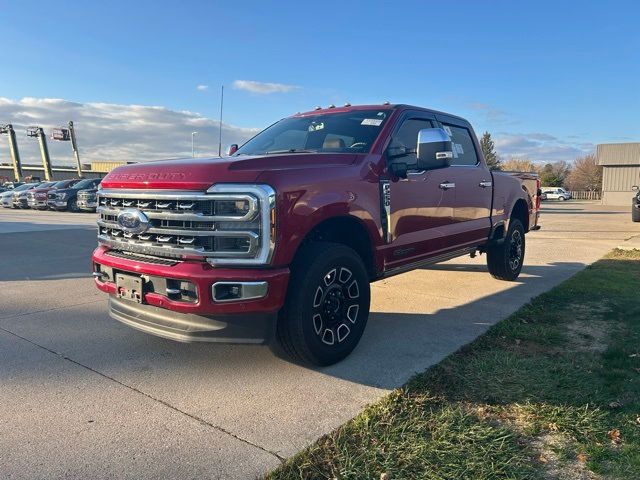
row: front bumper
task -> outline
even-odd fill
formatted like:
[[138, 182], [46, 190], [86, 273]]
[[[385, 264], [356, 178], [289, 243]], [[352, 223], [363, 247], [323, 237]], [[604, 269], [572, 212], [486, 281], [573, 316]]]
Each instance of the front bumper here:
[[45, 200], [40, 199], [37, 199], [33, 200], [29, 200], [28, 204], [30, 208], [36, 209], [40, 209], [47, 208], [47, 201]]
[[83, 210], [92, 211], [96, 211], [97, 207], [97, 201], [87, 201], [79, 199], [78, 198], [77, 205], [78, 207]]
[[66, 209], [67, 207], [67, 201], [65, 200], [55, 200], [49, 199], [47, 202], [48, 207], [52, 209], [57, 210]]
[[12, 203], [14, 208], [29, 208], [28, 200], [25, 198], [21, 198], [19, 199], [14, 199]]
[[[179, 341], [192, 342], [199, 341], [241, 343], [261, 343], [268, 340], [273, 330], [277, 313], [283, 307], [289, 276], [289, 269], [232, 269], [213, 267], [206, 262], [196, 261], [184, 261], [169, 265], [153, 264], [111, 256], [108, 249], [100, 246], [93, 253], [94, 271], [109, 272], [105, 278], [95, 278], [96, 287], [110, 295], [109, 304], [112, 317], [130, 326], [149, 333]], [[191, 302], [174, 300], [159, 292], [144, 292], [141, 304], [119, 298], [114, 278], [116, 273], [186, 281], [196, 285], [197, 301]], [[217, 302], [212, 297], [212, 285], [219, 282], [257, 282], [268, 282], [267, 295], [257, 299]]]

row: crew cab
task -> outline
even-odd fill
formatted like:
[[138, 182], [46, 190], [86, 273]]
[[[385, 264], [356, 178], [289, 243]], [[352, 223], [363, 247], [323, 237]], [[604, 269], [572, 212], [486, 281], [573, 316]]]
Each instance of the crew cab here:
[[318, 365], [333, 364], [351, 353], [361, 338], [369, 314], [370, 282], [459, 256], [485, 253], [489, 272], [498, 279], [514, 281], [521, 272], [525, 255], [525, 233], [538, 228], [539, 180], [534, 176], [489, 171], [471, 125], [460, 117], [410, 105], [380, 105], [333, 107], [296, 114], [273, 124], [240, 147], [232, 144], [226, 157], [150, 162], [117, 167], [103, 179], [98, 195], [98, 246], [93, 254], [93, 273], [97, 287], [108, 294], [111, 317], [145, 332], [180, 341], [274, 343], [296, 361]]

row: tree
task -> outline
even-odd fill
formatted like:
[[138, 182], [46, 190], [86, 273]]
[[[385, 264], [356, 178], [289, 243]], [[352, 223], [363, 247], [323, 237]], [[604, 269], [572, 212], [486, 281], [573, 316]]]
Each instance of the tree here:
[[542, 186], [549, 187], [560, 187], [564, 186], [565, 182], [571, 171], [571, 166], [566, 161], [559, 161], [552, 164], [550, 162], [544, 166], [539, 173]]
[[600, 191], [602, 188], [602, 174], [603, 170], [602, 166], [598, 165], [596, 157], [593, 153], [582, 157], [575, 159], [573, 168], [566, 181], [567, 185], [570, 190], [583, 191]]
[[502, 169], [506, 171], [531, 172], [537, 172], [540, 168], [530, 160], [526, 158], [520, 158], [512, 157], [501, 164]]
[[494, 142], [491, 137], [491, 134], [487, 131], [485, 131], [481, 138], [480, 143], [483, 155], [488, 166], [490, 170], [501, 170], [501, 163], [500, 159], [495, 150], [495, 146]]

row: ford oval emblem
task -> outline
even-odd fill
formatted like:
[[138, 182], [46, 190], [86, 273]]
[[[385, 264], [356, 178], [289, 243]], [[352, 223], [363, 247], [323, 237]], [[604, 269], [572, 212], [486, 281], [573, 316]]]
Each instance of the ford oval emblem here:
[[144, 213], [136, 209], [123, 209], [118, 213], [117, 220], [118, 225], [126, 232], [139, 234], [145, 232], [149, 227], [149, 219]]

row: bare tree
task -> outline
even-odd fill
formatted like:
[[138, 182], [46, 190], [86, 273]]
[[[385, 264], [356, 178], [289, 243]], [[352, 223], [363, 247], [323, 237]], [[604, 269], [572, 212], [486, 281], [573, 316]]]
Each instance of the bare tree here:
[[595, 154], [590, 154], [583, 157], [580, 157], [575, 160], [573, 168], [566, 181], [567, 185], [570, 190], [583, 191], [600, 191], [602, 188], [602, 167], [597, 164], [597, 160]]
[[522, 158], [513, 157], [503, 162], [502, 161], [501, 169], [507, 171], [532, 172], [536, 172], [540, 169], [537, 165], [527, 158]]

